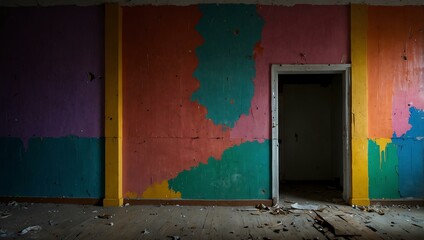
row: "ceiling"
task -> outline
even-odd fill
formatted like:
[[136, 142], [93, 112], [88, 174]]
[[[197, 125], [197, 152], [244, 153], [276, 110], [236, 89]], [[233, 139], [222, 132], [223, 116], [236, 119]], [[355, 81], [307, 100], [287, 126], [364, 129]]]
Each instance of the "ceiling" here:
[[278, 5], [291, 6], [297, 4], [329, 5], [344, 5], [352, 3], [375, 5], [391, 5], [395, 6], [404, 5], [424, 5], [424, 0], [0, 0], [0, 6], [16, 7], [23, 6], [45, 6], [68, 5], [75, 5], [82, 6], [97, 5], [105, 3], [117, 2], [121, 5], [127, 6], [138, 5], [177, 5], [181, 6], [204, 3], [225, 4], [235, 3], [238, 4], [250, 4], [273, 5]]

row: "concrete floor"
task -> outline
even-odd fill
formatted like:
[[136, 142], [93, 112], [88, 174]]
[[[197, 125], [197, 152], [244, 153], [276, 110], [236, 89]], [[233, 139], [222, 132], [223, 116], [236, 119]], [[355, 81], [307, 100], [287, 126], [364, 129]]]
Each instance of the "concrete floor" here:
[[[0, 239], [424, 239], [424, 208], [416, 206], [392, 206], [388, 207], [376, 206], [365, 211], [338, 202], [341, 194], [337, 189], [314, 186], [293, 185], [282, 189], [282, 197], [279, 208], [264, 209], [260, 210], [253, 207], [180, 206], [133, 206], [104, 208], [99, 206], [52, 204], [12, 203], [0, 203]], [[300, 210], [291, 208], [292, 203], [309, 204], [324, 207], [323, 211]], [[351, 231], [355, 231], [355, 236], [340, 235], [336, 236], [334, 232], [338, 230], [344, 232], [338, 223]], [[30, 226], [40, 226], [42, 229], [35, 229], [23, 235], [21, 231]], [[337, 223], [335, 227], [327, 223], [335, 219]], [[324, 222], [322, 216], [329, 221]]]

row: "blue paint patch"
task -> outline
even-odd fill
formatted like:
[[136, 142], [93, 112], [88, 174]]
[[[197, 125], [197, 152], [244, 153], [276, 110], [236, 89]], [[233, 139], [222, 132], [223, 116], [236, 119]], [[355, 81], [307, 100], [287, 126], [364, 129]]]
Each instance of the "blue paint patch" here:
[[70, 136], [61, 138], [31, 138], [28, 143], [28, 147], [24, 148], [22, 141], [18, 138], [4, 137], [0, 139], [0, 196], [33, 197], [53, 197], [86, 198], [104, 198], [104, 138], [85, 138]]
[[211, 119], [215, 124], [221, 124], [232, 128], [242, 114], [248, 115], [251, 103], [254, 93], [254, 87], [253, 80], [256, 74], [253, 52], [255, 44], [261, 39], [261, 33], [263, 25], [263, 20], [257, 13], [255, 5], [214, 5], [199, 5], [199, 8], [203, 15], [196, 28], [205, 40], [204, 44], [196, 49], [196, 53], [199, 60], [199, 64], [194, 75], [200, 82], [200, 88], [192, 94], [191, 101], [197, 101], [208, 109], [207, 118]]
[[411, 107], [410, 110], [410, 117], [409, 122], [412, 126], [412, 128], [399, 138], [393, 137], [392, 142], [397, 145], [397, 152], [399, 164], [399, 189], [401, 197], [405, 197], [424, 198], [424, 111]]
[[181, 192], [181, 197], [185, 199], [271, 199], [270, 182], [271, 177], [270, 154], [270, 145], [268, 140], [263, 143], [253, 142], [245, 142], [238, 146], [232, 147], [224, 151], [221, 161], [213, 158], [209, 158], [208, 163], [197, 166], [182, 172], [175, 178], [168, 181], [170, 188], [177, 192]]

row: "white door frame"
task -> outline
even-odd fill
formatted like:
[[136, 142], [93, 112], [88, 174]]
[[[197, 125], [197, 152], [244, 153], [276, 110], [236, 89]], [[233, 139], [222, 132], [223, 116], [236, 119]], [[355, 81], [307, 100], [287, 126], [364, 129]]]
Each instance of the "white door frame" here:
[[318, 64], [296, 65], [272, 64], [271, 69], [271, 107], [272, 117], [271, 121], [272, 133], [272, 196], [273, 204], [279, 203], [279, 145], [278, 141], [279, 137], [278, 125], [279, 121], [278, 116], [278, 76], [282, 74], [342, 74], [343, 78], [342, 85], [343, 97], [343, 131], [342, 135], [343, 141], [343, 198], [346, 202], [351, 196], [351, 126], [351, 103], [351, 85], [350, 74], [351, 64]]

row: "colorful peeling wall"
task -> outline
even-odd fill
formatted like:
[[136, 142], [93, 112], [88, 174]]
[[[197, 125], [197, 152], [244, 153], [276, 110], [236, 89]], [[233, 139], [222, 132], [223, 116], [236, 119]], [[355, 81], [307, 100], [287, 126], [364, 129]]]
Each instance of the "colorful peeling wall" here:
[[[330, 6], [296, 5], [292, 6], [232, 5], [212, 5], [123, 7], [122, 30], [119, 20], [115, 31], [104, 37], [104, 7], [56, 7], [0, 8], [0, 81], [4, 87], [0, 88], [0, 196], [103, 198], [104, 194], [104, 125], [105, 87], [103, 79], [104, 69], [105, 40], [114, 41], [122, 36], [122, 67], [120, 57], [121, 43], [117, 44], [116, 67], [122, 78], [118, 77], [117, 87], [122, 83], [122, 92], [109, 101], [123, 100], [123, 118], [118, 114], [116, 127], [123, 121], [122, 169], [111, 169], [117, 180], [111, 190], [120, 190], [122, 177], [122, 192], [125, 198], [228, 199], [271, 199], [270, 117], [270, 65], [275, 63], [288, 64], [335, 64], [352, 62], [352, 203], [368, 205], [369, 199], [424, 198], [424, 93], [424, 7]], [[109, 139], [116, 151], [121, 152], [118, 133]], [[114, 32], [119, 37], [109, 39]]]
[[103, 24], [104, 12], [103, 7], [52, 7], [48, 8], [31, 7], [27, 8], [0, 8], [0, 74], [1, 86], [0, 95], [0, 196], [102, 198], [104, 190], [104, 160], [103, 118], [104, 86], [102, 77], [104, 72], [104, 33]]
[[270, 133], [270, 63], [304, 64], [325, 63], [346, 63], [350, 62], [349, 45], [349, 8], [345, 6], [304, 6], [286, 7], [243, 5], [198, 5], [189, 7], [154, 6], [124, 7], [123, 12], [123, 190], [124, 198], [151, 198], [214, 199], [271, 199], [271, 178]]
[[412, 197], [417, 198], [424, 198], [424, 82], [424, 7], [383, 7], [369, 6], [368, 11], [368, 36], [367, 40], [368, 50], [367, 54], [368, 62], [368, 133], [369, 195], [371, 199]]

